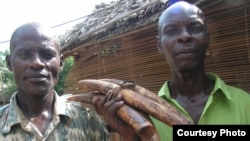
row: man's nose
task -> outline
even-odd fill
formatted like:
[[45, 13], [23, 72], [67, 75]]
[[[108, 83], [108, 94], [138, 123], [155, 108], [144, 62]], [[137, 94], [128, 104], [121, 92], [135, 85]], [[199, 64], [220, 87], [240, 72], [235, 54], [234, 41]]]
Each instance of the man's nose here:
[[30, 66], [36, 69], [43, 68], [45, 65], [42, 60], [40, 56], [38, 54], [34, 55], [33, 60], [33, 62], [32, 60]]
[[192, 37], [192, 36], [188, 31], [186, 28], [183, 28], [180, 33], [178, 41], [182, 43], [189, 42], [191, 41]]

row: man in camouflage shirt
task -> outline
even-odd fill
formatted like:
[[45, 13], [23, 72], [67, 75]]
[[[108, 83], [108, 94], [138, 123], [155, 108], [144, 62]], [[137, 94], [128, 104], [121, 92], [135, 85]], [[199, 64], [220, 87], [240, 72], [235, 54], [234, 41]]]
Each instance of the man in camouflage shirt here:
[[60, 44], [58, 39], [50, 28], [40, 23], [27, 23], [16, 29], [13, 34], [10, 41], [10, 55], [6, 57], [8, 67], [13, 73], [17, 85], [18, 91], [12, 95], [10, 103], [0, 108], [0, 140], [3, 141], [79, 141], [110, 141], [109, 134], [105, 125], [95, 111], [85, 108], [83, 108], [79, 105], [65, 101], [64, 98], [58, 96], [54, 89], [54, 87], [58, 80], [58, 75], [63, 66], [63, 56], [60, 56]]
[[72, 103], [66, 102], [59, 96], [55, 95], [55, 105], [52, 121], [48, 127], [46, 132], [43, 134], [32, 124], [25, 118], [23, 114], [16, 101], [16, 93], [14, 93], [11, 99], [10, 104], [3, 107], [0, 112], [1, 113], [0, 118], [1, 118], [0, 123], [0, 127], [1, 131], [0, 138], [1, 141], [58, 141], [80, 141], [78, 140], [85, 141], [105, 141], [109, 140], [108, 132], [97, 114], [93, 111], [86, 108], [83, 108], [76, 104]]

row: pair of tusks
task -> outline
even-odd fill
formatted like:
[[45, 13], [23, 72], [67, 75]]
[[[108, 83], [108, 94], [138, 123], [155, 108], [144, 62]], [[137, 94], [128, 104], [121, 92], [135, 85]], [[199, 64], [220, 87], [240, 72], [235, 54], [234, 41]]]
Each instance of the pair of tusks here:
[[[78, 95], [68, 98], [68, 100], [73, 101], [84, 102], [92, 105], [94, 100], [99, 97], [103, 97], [105, 96], [100, 94], [106, 94], [111, 90], [114, 94], [118, 94], [122, 95], [125, 105], [118, 109], [117, 115], [135, 130], [141, 138], [148, 141], [153, 141], [152, 140], [156, 141], [160, 140], [154, 126], [151, 121], [149, 116], [151, 116], [166, 124], [170, 126], [177, 125], [188, 125], [193, 123], [189, 120], [173, 106], [165, 100], [161, 98], [154, 93], [140, 86], [135, 84], [135, 82], [131, 81], [126, 81], [114, 79], [85, 79], [78, 82], [83, 88], [83, 89], [87, 91], [92, 91], [88, 93]], [[101, 92], [100, 93], [92, 92], [93, 90]]]

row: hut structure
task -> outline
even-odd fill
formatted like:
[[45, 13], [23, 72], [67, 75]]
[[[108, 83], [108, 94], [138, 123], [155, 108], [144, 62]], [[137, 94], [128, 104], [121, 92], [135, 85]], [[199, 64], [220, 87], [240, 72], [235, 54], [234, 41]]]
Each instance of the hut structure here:
[[[103, 3], [96, 5], [96, 9], [81, 22], [73, 27], [73, 29], [61, 37], [61, 51], [65, 57], [74, 56], [74, 65], [68, 74], [65, 85], [66, 86], [65, 93], [71, 93], [75, 94], [84, 92], [82, 88], [77, 84], [79, 80], [90, 78], [92, 79], [107, 78], [111, 78], [127, 80], [134, 80], [138, 84], [156, 93], [164, 82], [170, 78], [170, 71], [163, 55], [158, 52], [157, 47], [157, 21], [161, 13], [168, 3], [168, 0], [119, 0], [107, 4]], [[188, 0], [202, 8], [207, 18], [211, 40], [205, 63], [207, 71], [216, 73], [229, 84], [239, 87], [250, 92], [250, 49], [249, 45], [250, 21], [250, 2], [245, 0]]]
[[[74, 56], [74, 65], [67, 76], [65, 86], [66, 86], [65, 93], [70, 93], [75, 94], [84, 92], [81, 86], [78, 85], [78, 81], [84, 79], [89, 79], [111, 78], [127, 80], [134, 80], [138, 84], [156, 93], [164, 82], [170, 78], [170, 71], [163, 55], [158, 52], [157, 47], [157, 22], [161, 13], [169, 2], [166, 0], [118, 0], [108, 4], [102, 3], [96, 7], [92, 14], [88, 15], [82, 22], [78, 24], [61, 38], [61, 52], [65, 57]], [[250, 92], [250, 44], [249, 40], [250, 26], [250, 0], [189, 0], [189, 2], [196, 4], [204, 11], [207, 18], [208, 26], [210, 34], [210, 46], [207, 51], [207, 55], [205, 65], [207, 71], [217, 73], [227, 83]], [[118, 135], [111, 138], [115, 141], [121, 141]]]

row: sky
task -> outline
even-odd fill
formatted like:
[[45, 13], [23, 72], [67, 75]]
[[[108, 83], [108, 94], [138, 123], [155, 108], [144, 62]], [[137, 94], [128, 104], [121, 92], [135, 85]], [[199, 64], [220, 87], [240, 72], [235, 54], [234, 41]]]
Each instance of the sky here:
[[[82, 20], [75, 20], [90, 14], [93, 12], [96, 4], [109, 3], [113, 0], [6, 0], [0, 2], [0, 16], [1, 20], [0, 25], [0, 51], [5, 51], [9, 46], [9, 42], [12, 32], [19, 26], [27, 22], [32, 22], [36, 21], [45, 23], [52, 27], [59, 25], [63, 25], [54, 28], [58, 34], [64, 34], [66, 31], [71, 29], [71, 28]], [[75, 22], [69, 22], [73, 20]], [[63, 24], [67, 22], [69, 24]], [[114, 0], [112, 1], [118, 1]]]

